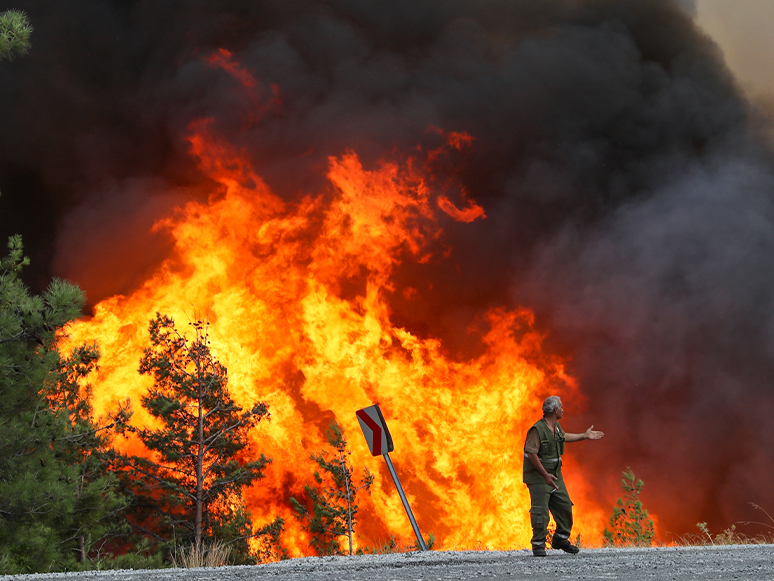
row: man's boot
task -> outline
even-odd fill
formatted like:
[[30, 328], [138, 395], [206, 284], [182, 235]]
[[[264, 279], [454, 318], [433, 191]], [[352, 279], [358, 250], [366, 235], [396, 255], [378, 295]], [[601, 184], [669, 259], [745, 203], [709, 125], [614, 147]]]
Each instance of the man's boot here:
[[553, 537], [551, 544], [553, 549], [559, 549], [571, 554], [576, 554], [579, 552], [579, 548], [576, 546], [571, 544], [568, 539]]
[[532, 552], [534, 557], [546, 557], [546, 551], [544, 547], [533, 546]]

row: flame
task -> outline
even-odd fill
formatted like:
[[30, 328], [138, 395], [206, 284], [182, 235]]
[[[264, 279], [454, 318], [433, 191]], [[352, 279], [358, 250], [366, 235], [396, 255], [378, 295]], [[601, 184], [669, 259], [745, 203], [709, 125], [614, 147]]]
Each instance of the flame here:
[[437, 201], [438, 207], [448, 215], [458, 221], [468, 223], [480, 218], [486, 218], [484, 211], [481, 207], [471, 200], [466, 200], [468, 203], [467, 209], [461, 210], [455, 206], [447, 196], [439, 196]]
[[[202, 171], [216, 184], [207, 203], [191, 201], [154, 225], [174, 239], [174, 253], [130, 296], [115, 296], [96, 305], [93, 316], [70, 325], [62, 348], [97, 340], [103, 355], [98, 375], [93, 378], [95, 411], [103, 414], [128, 396], [134, 403], [134, 423], [145, 426], [151, 419], [138, 404], [151, 379], [137, 373], [139, 359], [148, 342], [147, 325], [157, 311], [172, 315], [181, 328], [198, 313], [206, 313], [211, 323], [212, 350], [229, 369], [229, 386], [235, 400], [246, 408], [258, 399], [269, 403], [272, 419], [253, 432], [250, 454], [265, 453], [273, 459], [265, 478], [249, 488], [245, 496], [257, 525], [281, 514], [288, 524], [282, 540], [292, 555], [310, 554], [308, 539], [292, 517], [287, 498], [300, 493], [314, 471], [308, 454], [323, 449], [325, 428], [334, 417], [346, 432], [356, 468], [368, 467], [377, 475], [371, 497], [362, 501], [358, 533], [360, 546], [373, 546], [393, 535], [410, 539], [412, 531], [382, 458], [371, 458], [354, 414], [357, 409], [379, 402], [395, 441], [394, 461], [422, 532], [435, 534], [441, 548], [525, 549], [531, 537], [528, 492], [521, 479], [524, 434], [539, 416], [542, 400], [559, 381], [569, 396], [578, 390], [558, 359], [544, 355], [529, 309], [495, 309], [481, 315], [485, 353], [470, 361], [456, 361], [447, 356], [439, 339], [418, 336], [392, 323], [388, 297], [399, 291], [408, 299], [422, 292], [415, 286], [398, 289], [392, 277], [400, 260], [443, 260], [428, 252], [428, 242], [444, 235], [434, 215], [438, 206], [465, 222], [485, 215], [473, 202], [464, 212], [432, 192], [413, 164], [386, 163], [367, 170], [353, 151], [330, 159], [327, 176], [333, 193], [310, 195], [291, 205], [273, 194], [245, 158], [213, 130], [207, 120], [192, 124], [189, 143]], [[569, 456], [566, 477], [578, 510], [576, 528], [587, 544], [599, 544], [605, 522], [600, 509], [588, 498], [585, 481]], [[137, 442], [118, 441], [117, 446], [135, 452], [142, 450]]]
[[246, 112], [243, 116], [246, 125], [250, 126], [261, 120], [267, 112], [277, 111], [281, 108], [282, 102], [278, 85], [270, 85], [268, 92], [272, 95], [268, 100], [265, 96], [266, 89], [252, 73], [246, 69], [235, 59], [230, 51], [220, 48], [203, 59], [209, 67], [225, 71], [239, 86], [238, 90], [242, 97], [246, 100], [247, 104], [242, 110]]

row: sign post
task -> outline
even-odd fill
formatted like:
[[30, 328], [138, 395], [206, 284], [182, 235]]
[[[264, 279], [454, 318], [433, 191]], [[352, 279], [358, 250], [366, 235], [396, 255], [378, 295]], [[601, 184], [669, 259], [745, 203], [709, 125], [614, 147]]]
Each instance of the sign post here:
[[427, 548], [405, 494], [401, 485], [393, 464], [388, 453], [394, 450], [393, 442], [385, 421], [377, 403], [373, 405], [359, 410], [356, 415], [370, 450], [373, 456], [382, 455], [386, 462], [416, 537], [420, 549], [426, 552]]

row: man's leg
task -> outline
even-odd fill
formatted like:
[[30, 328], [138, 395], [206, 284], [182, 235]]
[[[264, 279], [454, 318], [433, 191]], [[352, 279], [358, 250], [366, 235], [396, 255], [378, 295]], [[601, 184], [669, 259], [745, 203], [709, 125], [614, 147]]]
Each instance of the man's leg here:
[[549, 516], [549, 486], [543, 483], [528, 485], [531, 500], [530, 513], [530, 518], [533, 531], [533, 535], [531, 541], [531, 546], [534, 556], [545, 556], [545, 546]]
[[571, 544], [569, 540], [573, 524], [572, 504], [564, 482], [562, 477], [557, 482], [558, 488], [555, 492], [551, 493], [549, 500], [549, 508], [556, 524], [556, 529], [552, 539], [552, 547], [573, 554], [579, 552], [578, 548]]

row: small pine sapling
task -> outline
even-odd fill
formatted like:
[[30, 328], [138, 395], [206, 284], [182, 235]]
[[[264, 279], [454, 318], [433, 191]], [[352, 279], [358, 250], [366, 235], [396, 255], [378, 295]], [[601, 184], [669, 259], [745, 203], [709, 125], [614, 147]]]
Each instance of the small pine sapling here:
[[623, 499], [619, 498], [613, 509], [613, 514], [610, 520], [611, 530], [605, 529], [603, 533], [606, 545], [611, 546], [651, 546], [654, 538], [654, 524], [643, 505], [639, 497], [644, 485], [643, 481], [636, 478], [631, 468], [627, 467], [623, 473], [622, 486], [625, 493]]
[[334, 421], [330, 426], [326, 435], [328, 443], [332, 451], [325, 450], [309, 457], [321, 468], [314, 473], [315, 486], [305, 485], [304, 490], [306, 498], [303, 504], [294, 498], [290, 499], [296, 518], [303, 523], [303, 527], [312, 535], [311, 544], [319, 555], [341, 554], [339, 540], [341, 536], [348, 536], [349, 555], [353, 555], [353, 534], [358, 509], [357, 496], [362, 489], [369, 493], [374, 477], [366, 467], [358, 483], [354, 479], [354, 471], [350, 459], [351, 453], [347, 447], [347, 441], [339, 425]]

